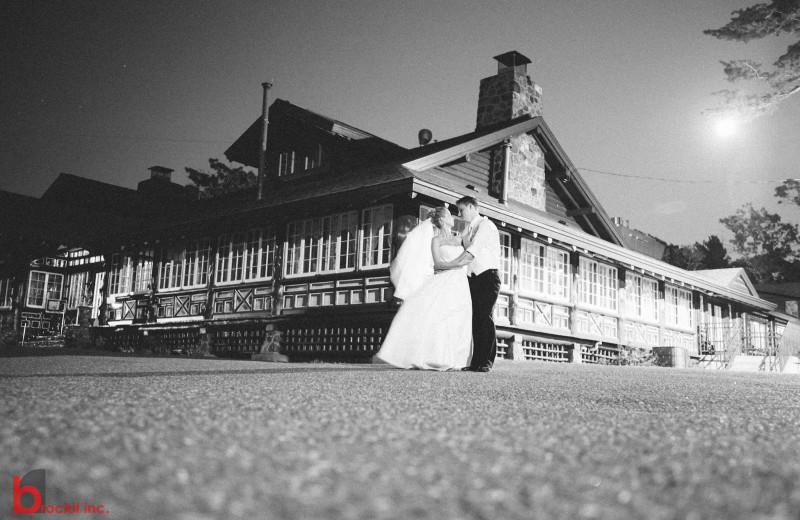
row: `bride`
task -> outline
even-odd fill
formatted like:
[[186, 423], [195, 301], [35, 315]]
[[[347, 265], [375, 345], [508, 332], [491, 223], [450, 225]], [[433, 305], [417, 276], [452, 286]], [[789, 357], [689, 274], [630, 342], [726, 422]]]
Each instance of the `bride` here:
[[466, 268], [448, 270], [434, 275], [434, 261], [449, 261], [456, 258], [464, 251], [460, 238], [452, 236], [453, 217], [446, 207], [438, 207], [431, 212], [428, 218], [411, 231], [404, 242], [390, 268], [392, 281], [395, 286], [395, 296], [404, 300], [395, 316], [380, 350], [375, 356], [378, 361], [406, 369], [455, 370], [470, 366], [472, 332], [471, 328], [472, 314], [471, 300], [466, 274]]

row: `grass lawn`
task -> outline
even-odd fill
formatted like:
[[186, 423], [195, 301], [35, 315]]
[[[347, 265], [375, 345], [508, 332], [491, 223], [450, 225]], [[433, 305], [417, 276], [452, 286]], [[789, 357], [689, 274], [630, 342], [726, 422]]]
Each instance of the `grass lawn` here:
[[105, 505], [107, 519], [320, 518], [543, 519], [800, 519], [800, 376], [790, 375], [500, 361], [490, 374], [404, 371], [369, 365], [275, 364], [241, 361], [111, 356], [49, 356], [0, 358], [0, 477], [7, 483], [0, 517], [11, 516], [11, 477], [42, 467], [47, 473], [47, 503], [76, 502]]

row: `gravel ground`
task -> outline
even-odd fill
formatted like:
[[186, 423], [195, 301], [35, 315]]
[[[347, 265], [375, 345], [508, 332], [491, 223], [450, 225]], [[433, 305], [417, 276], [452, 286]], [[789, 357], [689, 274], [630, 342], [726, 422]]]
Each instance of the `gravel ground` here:
[[0, 477], [5, 482], [0, 516], [11, 517], [10, 476], [43, 467], [47, 473], [47, 503], [84, 502], [105, 505], [108, 519], [172, 519], [188, 520], [253, 518], [440, 519], [800, 519], [800, 380], [798, 376], [712, 372], [675, 369], [499, 362], [490, 374], [405, 371], [370, 365], [276, 364], [241, 361], [158, 358], [49, 356], [0, 358]]

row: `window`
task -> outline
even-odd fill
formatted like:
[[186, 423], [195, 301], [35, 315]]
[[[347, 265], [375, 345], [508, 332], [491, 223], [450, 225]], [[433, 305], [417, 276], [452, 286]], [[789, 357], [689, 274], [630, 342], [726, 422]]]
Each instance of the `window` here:
[[[287, 226], [287, 239], [285, 252], [284, 271], [287, 276], [354, 270], [356, 265], [358, 238], [358, 212], [347, 212], [314, 219], [290, 222]], [[379, 267], [388, 265], [391, 257], [392, 231], [392, 205], [365, 209], [363, 213], [361, 248], [361, 267]]]
[[204, 286], [208, 284], [209, 265], [211, 252], [210, 249], [210, 240], [206, 238], [194, 241], [190, 241], [187, 245], [184, 261], [184, 272], [183, 287], [191, 287]]
[[287, 227], [287, 242], [285, 268], [286, 275], [309, 274], [355, 269], [357, 237], [357, 212], [348, 212], [315, 219], [291, 222]]
[[499, 294], [496, 304], [493, 310], [493, 318], [499, 323], [508, 324], [510, 320], [511, 299], [509, 295]]
[[158, 288], [161, 290], [180, 287], [182, 279], [185, 252], [183, 248], [171, 247], [165, 247], [162, 251], [162, 257], [159, 266], [159, 279]]
[[216, 282], [220, 283], [237, 282], [242, 280], [243, 272], [245, 237], [243, 233], [221, 235], [218, 239], [216, 277]]
[[87, 283], [90, 278], [90, 274], [87, 272], [80, 272], [69, 275], [68, 280], [68, 285], [67, 308], [75, 308], [80, 305], [84, 305], [88, 300], [87, 287]]
[[618, 306], [617, 301], [617, 290], [618, 286], [617, 275], [617, 269], [587, 258], [581, 257], [579, 261], [580, 296], [580, 302], [584, 304], [612, 311], [616, 311]]
[[247, 239], [245, 253], [245, 260], [246, 264], [245, 275], [245, 280], [255, 280], [272, 278], [274, 274], [275, 244], [275, 229], [271, 227], [266, 229], [262, 229], [250, 230], [247, 234]]
[[111, 268], [109, 275], [109, 293], [110, 295], [149, 291], [152, 282], [153, 254], [152, 249], [131, 254], [121, 253], [116, 253], [112, 255]]
[[569, 254], [556, 248], [546, 246], [527, 239], [522, 239], [520, 257], [520, 290], [551, 296], [562, 299], [567, 299], [569, 294]]
[[627, 309], [629, 315], [652, 321], [658, 321], [658, 281], [649, 279], [628, 271], [626, 274], [626, 284], [628, 304]]
[[362, 256], [361, 267], [375, 267], [388, 265], [391, 259], [392, 229], [392, 205], [370, 208], [363, 211], [362, 232]]
[[[227, 234], [219, 237], [218, 245], [216, 271], [216, 282], [221, 283], [228, 283], [266, 279], [271, 278], [274, 274], [275, 242], [275, 230], [271, 227], [250, 230], [242, 233]], [[207, 258], [203, 260], [203, 243], [197, 243], [197, 250], [190, 255], [194, 267], [191, 267], [195, 282], [201, 279], [201, 271], [207, 263]], [[206, 281], [203, 275], [203, 284]]]
[[132, 265], [128, 256], [120, 253], [116, 253], [112, 255], [110, 274], [109, 272], [109, 294], [112, 295], [130, 292], [130, 284], [132, 272]]
[[103, 257], [100, 255], [93, 255], [87, 250], [80, 249], [82, 250], [74, 250], [70, 251], [65, 255], [66, 259], [66, 265], [69, 267], [73, 267], [95, 263], [103, 262]]
[[666, 320], [667, 324], [686, 328], [690, 328], [693, 324], [692, 313], [692, 295], [690, 291], [667, 285], [665, 289]]
[[159, 290], [204, 286], [208, 283], [208, 271], [210, 252], [210, 243], [208, 239], [200, 240], [191, 240], [184, 244], [167, 246], [162, 250], [161, 259], [159, 263]]
[[315, 152], [287, 151], [279, 154], [278, 169], [278, 176], [281, 177], [306, 171], [313, 169], [320, 165], [322, 161], [322, 147], [318, 146]]
[[510, 234], [504, 232], [500, 232], [499, 235], [501, 250], [499, 275], [502, 286], [509, 287], [511, 282], [512, 268], [511, 258], [512, 254], [511, 245], [511, 238]]
[[134, 266], [134, 292], [146, 292], [152, 289], [153, 275], [153, 251], [151, 250], [138, 252]]
[[12, 279], [0, 279], [0, 307], [12, 307]]
[[62, 296], [63, 280], [63, 275], [59, 274], [36, 271], [31, 271], [29, 277], [28, 289], [26, 302], [27, 306], [34, 307], [44, 307], [46, 300], [55, 301], [60, 300]]
[[287, 241], [285, 267], [284, 271], [287, 276], [303, 273], [301, 263], [303, 247], [303, 241], [301, 235], [303, 224], [302, 220], [299, 222], [292, 222], [287, 225]]
[[357, 238], [355, 230], [357, 229], [357, 212], [351, 212], [327, 217], [321, 219], [321, 242], [322, 249], [320, 271], [331, 271], [351, 269], [355, 267]]

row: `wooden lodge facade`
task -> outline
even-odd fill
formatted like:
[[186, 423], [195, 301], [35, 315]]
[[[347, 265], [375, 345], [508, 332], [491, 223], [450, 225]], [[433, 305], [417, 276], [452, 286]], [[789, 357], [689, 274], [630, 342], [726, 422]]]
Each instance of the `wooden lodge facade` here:
[[[742, 269], [687, 272], [631, 248], [581, 177], [541, 115], [541, 90], [526, 73], [527, 58], [513, 51], [497, 57], [498, 73], [481, 81], [475, 132], [408, 150], [353, 127], [278, 99], [270, 106], [265, 157], [261, 163], [262, 117], [255, 121], [225, 153], [229, 160], [262, 170], [259, 194], [252, 190], [209, 200], [190, 200], [169, 178], [169, 170], [153, 167], [150, 182], [138, 190], [92, 185], [95, 219], [62, 241], [51, 237], [37, 256], [28, 250], [24, 268], [7, 238], [0, 274], [0, 314], [7, 326], [37, 334], [77, 325], [103, 331], [107, 341], [123, 349], [145, 344], [166, 350], [198, 351], [224, 356], [261, 356], [297, 360], [369, 360], [379, 347], [395, 312], [388, 267], [404, 234], [432, 208], [471, 194], [478, 199], [481, 212], [498, 224], [502, 248], [501, 291], [495, 313], [502, 358], [594, 362], [616, 357], [622, 346], [647, 349], [665, 347], [725, 366], [735, 354], [768, 353], [782, 369], [789, 355], [797, 355], [798, 345], [782, 345], [783, 359], [777, 356], [783, 331], [797, 321], [759, 297]], [[41, 200], [17, 200], [18, 205], [48, 204], [53, 212], [84, 196], [73, 192], [89, 189], [81, 179], [63, 175]]]

